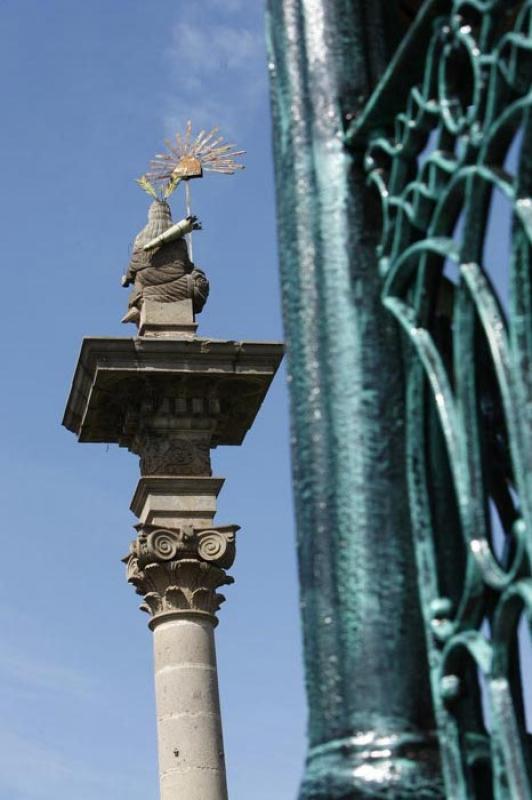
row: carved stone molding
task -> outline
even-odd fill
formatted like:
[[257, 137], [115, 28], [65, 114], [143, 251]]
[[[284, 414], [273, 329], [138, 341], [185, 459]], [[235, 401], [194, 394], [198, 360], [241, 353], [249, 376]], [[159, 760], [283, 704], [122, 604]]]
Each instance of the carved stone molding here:
[[156, 618], [162, 615], [194, 612], [214, 616], [226, 598], [216, 591], [220, 586], [231, 584], [234, 580], [221, 569], [211, 564], [194, 559], [185, 559], [177, 561], [148, 563], [144, 568], [140, 568], [137, 558], [129, 558], [127, 568], [128, 580], [135, 588], [137, 593], [144, 596], [144, 603], [139, 607]]
[[209, 441], [204, 439], [196, 439], [180, 437], [171, 437], [151, 435], [145, 438], [140, 449], [141, 457], [140, 466], [142, 475], [202, 475], [207, 476], [211, 475], [210, 450]]
[[[194, 417], [195, 423], [208, 418], [211, 425], [212, 446], [241, 444], [258, 411], [283, 355], [283, 346], [278, 343], [239, 342], [197, 338], [190, 339], [172, 338], [147, 339], [114, 338], [85, 338], [64, 417], [63, 424], [84, 442], [114, 442], [128, 449], [147, 421], [165, 416], [180, 418]], [[174, 429], [185, 427], [176, 424]]]
[[130, 547], [130, 552], [124, 560], [127, 566], [127, 580], [135, 587], [137, 594], [144, 595], [144, 602], [140, 607], [155, 618], [162, 615], [195, 612], [214, 616], [225, 598], [216, 591], [220, 586], [231, 584], [234, 580], [223, 571], [232, 565], [235, 557], [235, 535], [239, 526], [198, 529], [191, 525], [171, 530], [139, 525], [139, 535]]

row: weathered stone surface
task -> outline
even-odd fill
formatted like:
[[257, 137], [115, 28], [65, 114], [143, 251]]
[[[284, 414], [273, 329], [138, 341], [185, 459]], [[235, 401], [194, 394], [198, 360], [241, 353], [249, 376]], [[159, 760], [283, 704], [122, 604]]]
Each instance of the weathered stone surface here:
[[194, 320], [193, 308], [191, 299], [165, 303], [160, 301], [145, 299], [140, 310], [139, 336], [169, 337], [184, 334], [194, 335], [198, 325]]
[[170, 207], [165, 200], [154, 200], [149, 209], [148, 222], [135, 239], [132, 257], [122, 281], [124, 286], [134, 285], [128, 301], [129, 309], [122, 321], [134, 323], [143, 327], [145, 335], [167, 335], [157, 322], [154, 329], [145, 325], [153, 313], [156, 317], [158, 312], [155, 308], [147, 309], [145, 305], [155, 306], [163, 304], [173, 305], [182, 301], [187, 301], [196, 313], [200, 312], [206, 301], [209, 291], [209, 284], [204, 272], [196, 267], [190, 259], [187, 242], [183, 237], [175, 238], [152, 249], [145, 250], [144, 246], [158, 236], [173, 227]]
[[155, 339], [135, 338], [88, 338], [84, 340], [66, 409], [63, 424], [84, 442], [114, 442], [130, 448], [137, 434], [143, 430], [148, 417], [163, 419], [177, 417], [210, 420], [212, 424], [212, 446], [241, 444], [258, 411], [283, 356], [283, 346], [278, 343], [241, 342], [203, 339]]
[[152, 615], [151, 628], [162, 618], [179, 616], [204, 615], [215, 621], [215, 615], [226, 598], [216, 591], [219, 587], [233, 583], [233, 579], [220, 568], [206, 562], [191, 558], [184, 558], [180, 560], [164, 561], [157, 558], [141, 567], [138, 557], [133, 553], [127, 557], [127, 579], [135, 588], [137, 593], [145, 597], [140, 609]]
[[138, 568], [142, 569], [154, 562], [167, 562], [182, 559], [196, 558], [223, 568], [229, 568], [233, 564], [235, 556], [235, 535], [239, 529], [237, 525], [203, 527], [199, 527], [189, 524], [185, 524], [178, 528], [160, 528], [156, 526], [137, 525], [139, 532], [137, 539], [131, 545], [127, 563], [132, 559], [136, 560]]
[[283, 355], [282, 345], [275, 343], [247, 343], [204, 339], [180, 332], [181, 338], [160, 334], [176, 311], [184, 312], [183, 321], [190, 325], [191, 309], [168, 302], [164, 309], [143, 297], [143, 337], [129, 338], [85, 339], [62, 423], [84, 442], [115, 442], [139, 456], [142, 475], [130, 507], [138, 519], [138, 535], [125, 559], [128, 579], [144, 600], [141, 607], [151, 615], [150, 626], [154, 634], [161, 785], [161, 800], [227, 800], [213, 633], [217, 611], [224, 599], [218, 590], [234, 580], [225, 571], [234, 563], [236, 525], [215, 526], [216, 500], [224, 481], [211, 476], [210, 449], [222, 444], [240, 445], [255, 417]]
[[140, 466], [142, 475], [211, 475], [210, 450], [210, 433], [208, 432], [202, 436], [194, 431], [183, 430], [169, 434], [151, 434], [145, 435], [130, 448], [141, 456]]
[[158, 736], [161, 785], [161, 800], [226, 800], [227, 794], [213, 627], [208, 618], [197, 616], [165, 619], [154, 627], [155, 680], [158, 724]]
[[131, 509], [142, 524], [167, 528], [178, 528], [185, 524], [191, 524], [197, 527], [207, 527], [211, 525], [216, 512], [216, 500], [224, 482], [222, 478], [162, 476], [147, 476], [140, 479], [131, 503]]
[[138, 523], [138, 537], [131, 543], [129, 553], [125, 558], [128, 580], [145, 600], [141, 608], [151, 614], [155, 620], [161, 615], [171, 615], [194, 612], [213, 616], [225, 598], [215, 592], [221, 585], [233, 583], [233, 579], [227, 576], [224, 570], [231, 567], [236, 556], [235, 539], [239, 527], [235, 525], [198, 527], [188, 521], [172, 528]]

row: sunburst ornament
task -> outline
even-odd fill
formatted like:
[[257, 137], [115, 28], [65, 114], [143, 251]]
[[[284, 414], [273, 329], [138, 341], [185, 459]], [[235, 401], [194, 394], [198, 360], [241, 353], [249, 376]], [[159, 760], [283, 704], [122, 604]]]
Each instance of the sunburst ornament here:
[[185, 134], [176, 133], [174, 142], [168, 140], [164, 141], [168, 152], [161, 154], [157, 154], [150, 164], [150, 170], [147, 175], [148, 180], [156, 184], [164, 184], [170, 181], [190, 180], [203, 177], [203, 172], [212, 172], [231, 175], [245, 166], [235, 160], [246, 153], [242, 150], [235, 150], [235, 145], [225, 143], [224, 137], [219, 134], [219, 129], [215, 127], [209, 133], [203, 130], [193, 139], [192, 124], [190, 120], [186, 125]]
[[[176, 133], [175, 141], [165, 140], [167, 152], [155, 156], [150, 163], [148, 172], [136, 181], [142, 189], [155, 199], [167, 200], [176, 189], [181, 181], [185, 181], [186, 219], [197, 219], [192, 215], [191, 206], [190, 180], [204, 177], [204, 172], [210, 172], [231, 175], [240, 170], [244, 169], [244, 165], [235, 159], [245, 154], [245, 150], [236, 150], [234, 144], [226, 144], [223, 136], [219, 135], [219, 128], [215, 127], [207, 133], [204, 129], [194, 138], [192, 131], [192, 122], [188, 121], [184, 134]], [[186, 235], [190, 256], [192, 258], [191, 232]]]

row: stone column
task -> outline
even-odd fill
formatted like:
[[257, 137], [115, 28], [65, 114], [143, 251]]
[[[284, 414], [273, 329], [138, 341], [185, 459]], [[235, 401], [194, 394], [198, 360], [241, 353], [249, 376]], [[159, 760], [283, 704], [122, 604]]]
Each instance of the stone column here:
[[142, 608], [150, 614], [150, 626], [154, 634], [155, 672], [161, 788], [161, 800], [226, 800], [227, 795], [214, 640], [217, 610], [224, 598], [217, 590], [233, 581], [226, 571], [234, 563], [237, 526], [214, 523], [217, 497], [225, 481], [211, 474], [210, 449], [222, 445], [240, 446], [256, 415], [282, 357], [281, 344], [204, 339], [193, 334], [191, 319], [171, 308], [145, 303], [140, 316], [142, 336], [131, 338], [97, 338], [84, 340], [63, 422], [83, 442], [115, 442], [139, 456], [141, 475], [130, 507], [137, 518], [137, 535], [125, 559], [128, 579], [143, 598]]
[[126, 559], [128, 580], [145, 599], [140, 608], [151, 615], [150, 626], [154, 634], [155, 675], [160, 773], [161, 800], [227, 800], [227, 792], [214, 637], [216, 614], [225, 597], [216, 591], [234, 580], [225, 572], [234, 562], [236, 526], [215, 527], [216, 498], [224, 481], [211, 477], [210, 449], [220, 407], [216, 399], [209, 395], [207, 386], [196, 383], [192, 392], [182, 388], [179, 400], [167, 395], [144, 404], [140, 418], [133, 414], [136, 429], [128, 448], [140, 456], [141, 477], [131, 507], [139, 519], [137, 536]]
[[224, 598], [216, 589], [233, 581], [222, 568], [231, 566], [234, 559], [235, 526], [202, 530], [189, 525], [173, 530], [142, 527], [126, 559], [128, 579], [145, 599], [141, 608], [151, 614], [150, 627], [154, 633], [155, 678], [160, 772], [161, 800], [226, 800], [227, 793], [214, 638], [215, 614]]
[[154, 620], [154, 648], [161, 791], [161, 800], [185, 797], [195, 800], [210, 798], [227, 798], [227, 793], [213, 631], [214, 621], [205, 617], [182, 614], [180, 618], [171, 619], [160, 623]]

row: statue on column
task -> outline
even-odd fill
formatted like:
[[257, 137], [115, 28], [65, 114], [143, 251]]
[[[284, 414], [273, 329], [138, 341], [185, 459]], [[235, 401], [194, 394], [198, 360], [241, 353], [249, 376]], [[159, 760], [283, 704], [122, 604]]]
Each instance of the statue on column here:
[[[173, 303], [184, 300], [191, 300], [194, 314], [201, 311], [208, 297], [209, 283], [203, 271], [193, 263], [191, 232], [202, 228], [201, 224], [191, 211], [190, 180], [200, 178], [208, 171], [231, 175], [244, 166], [234, 160], [245, 151], [235, 151], [233, 144], [225, 144], [216, 127], [209, 132], [202, 131], [192, 140], [192, 127], [189, 121], [184, 135], [176, 134], [175, 142], [166, 141], [167, 153], [155, 155], [150, 165], [150, 171], [136, 182], [153, 198], [148, 215], [148, 223], [135, 238], [131, 260], [121, 282], [124, 287], [133, 286], [129, 299], [128, 310], [122, 321], [139, 324], [143, 303], [147, 300], [159, 303]], [[186, 216], [175, 225], [172, 220], [169, 199], [181, 182], [185, 182]]]

